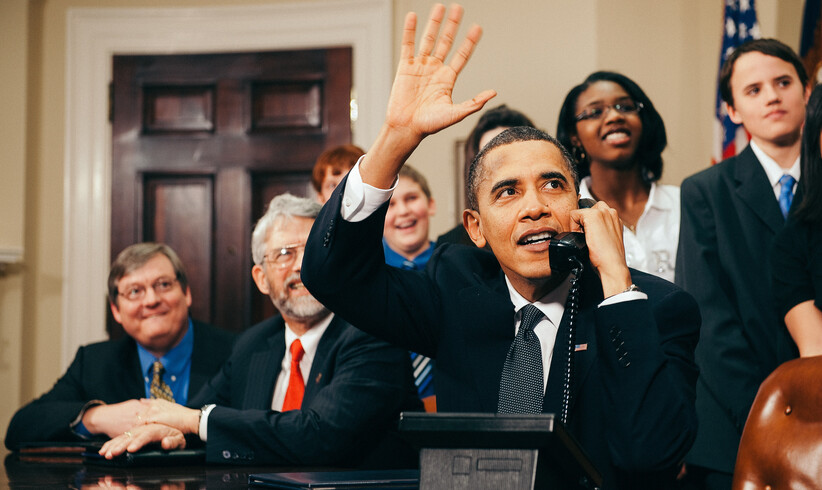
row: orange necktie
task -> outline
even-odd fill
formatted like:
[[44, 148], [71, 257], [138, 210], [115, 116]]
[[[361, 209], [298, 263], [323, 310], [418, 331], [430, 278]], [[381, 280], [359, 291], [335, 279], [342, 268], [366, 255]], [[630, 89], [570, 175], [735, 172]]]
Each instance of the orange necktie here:
[[304, 354], [303, 348], [299, 339], [296, 339], [290, 346], [291, 357], [292, 355], [289, 382], [282, 409], [282, 412], [301, 408], [305, 387], [299, 364]]

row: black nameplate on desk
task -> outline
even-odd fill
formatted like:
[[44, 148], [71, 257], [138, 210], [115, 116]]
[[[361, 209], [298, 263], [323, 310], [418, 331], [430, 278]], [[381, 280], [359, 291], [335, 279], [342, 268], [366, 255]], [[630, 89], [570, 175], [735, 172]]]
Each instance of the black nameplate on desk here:
[[420, 450], [420, 490], [467, 489], [509, 490], [595, 488], [601, 485], [602, 477], [582, 449], [553, 414], [424, 413], [420, 412], [405, 412], [400, 415], [399, 432]]
[[365, 488], [404, 489], [417, 489], [419, 480], [419, 470], [377, 470], [367, 471], [353, 470], [351, 471], [292, 472], [282, 473], [270, 473], [250, 474], [248, 480], [249, 485], [280, 489], [309, 490], [358, 489]]

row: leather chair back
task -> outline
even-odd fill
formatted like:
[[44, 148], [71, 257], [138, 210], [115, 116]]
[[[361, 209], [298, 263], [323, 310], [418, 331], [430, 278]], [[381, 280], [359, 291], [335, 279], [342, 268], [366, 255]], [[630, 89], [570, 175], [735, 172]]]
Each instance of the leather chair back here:
[[822, 489], [822, 356], [789, 360], [776, 369], [761, 385], [751, 409], [741, 440], [735, 468], [733, 490], [796, 489]]

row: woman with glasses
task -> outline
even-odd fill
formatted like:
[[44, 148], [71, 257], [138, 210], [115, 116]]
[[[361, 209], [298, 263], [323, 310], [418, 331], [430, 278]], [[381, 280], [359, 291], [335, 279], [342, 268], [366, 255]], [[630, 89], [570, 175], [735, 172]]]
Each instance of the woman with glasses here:
[[580, 196], [603, 201], [616, 210], [623, 224], [623, 238], [628, 266], [646, 272], [651, 273], [673, 282], [675, 258], [678, 243], [680, 210], [679, 187], [658, 184], [663, 166], [661, 154], [667, 143], [664, 123], [648, 97], [634, 81], [619, 73], [600, 71], [592, 74], [568, 93], [560, 111], [556, 138], [574, 154], [580, 179]]
[[771, 251], [771, 264], [775, 299], [779, 314], [796, 344], [802, 357], [822, 355], [822, 150], [819, 145], [822, 134], [822, 85], [815, 87], [808, 101], [801, 150], [801, 176], [798, 186], [797, 198], [790, 209], [786, 226], [775, 238]]

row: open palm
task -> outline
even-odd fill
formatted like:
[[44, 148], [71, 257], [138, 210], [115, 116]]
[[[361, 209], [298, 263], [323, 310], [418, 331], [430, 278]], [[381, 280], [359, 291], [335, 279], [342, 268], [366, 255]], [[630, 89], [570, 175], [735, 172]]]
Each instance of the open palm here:
[[479, 26], [472, 26], [464, 40], [447, 64], [445, 60], [451, 50], [464, 10], [458, 5], [452, 6], [441, 33], [439, 33], [446, 10], [442, 4], [436, 4], [433, 9], [420, 43], [419, 51], [415, 54], [416, 14], [410, 13], [406, 16], [402, 42], [401, 56], [388, 107], [386, 124], [395, 129], [412, 133], [416, 138], [421, 139], [458, 122], [479, 109], [496, 94], [493, 90], [484, 91], [467, 101], [455, 105], [452, 99], [453, 88], [458, 75], [465, 66], [481, 36], [482, 31]]

